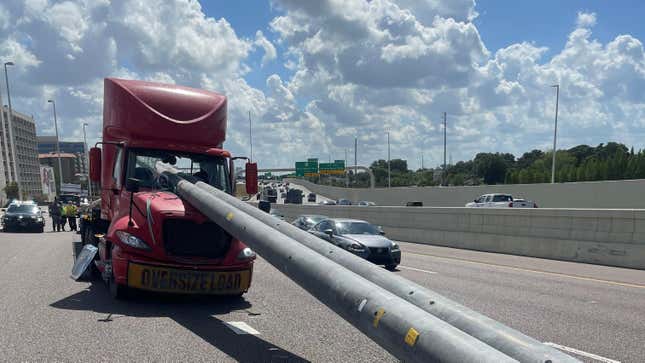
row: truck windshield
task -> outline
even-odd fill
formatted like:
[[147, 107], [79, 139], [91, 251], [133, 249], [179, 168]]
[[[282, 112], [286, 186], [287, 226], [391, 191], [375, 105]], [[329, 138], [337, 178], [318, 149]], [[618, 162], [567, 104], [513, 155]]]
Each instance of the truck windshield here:
[[160, 183], [159, 174], [168, 168], [173, 168], [178, 171], [179, 175], [192, 180], [197, 180], [205, 182], [217, 188], [226, 192], [230, 192], [227, 163], [225, 158], [200, 154], [179, 152], [163, 150], [139, 149], [130, 149], [128, 154], [126, 178], [135, 178], [140, 180], [140, 187], [147, 189], [162, 189], [163, 182]]

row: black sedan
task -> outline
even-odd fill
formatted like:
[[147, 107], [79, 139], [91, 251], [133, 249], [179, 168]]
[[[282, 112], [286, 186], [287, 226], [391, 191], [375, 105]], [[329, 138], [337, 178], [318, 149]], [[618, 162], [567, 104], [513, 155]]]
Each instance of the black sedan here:
[[16, 230], [34, 230], [41, 233], [44, 231], [44, 219], [40, 210], [36, 204], [12, 204], [6, 211], [2, 219], [3, 229], [4, 232], [8, 232]]
[[363, 220], [349, 219], [324, 219], [309, 230], [313, 234], [376, 264], [383, 265], [389, 270], [394, 270], [401, 260], [401, 250], [397, 243], [390, 240], [384, 236], [384, 232], [379, 228]]
[[296, 226], [301, 229], [306, 230], [310, 229], [321, 221], [330, 218], [323, 215], [301, 215], [292, 221], [292, 225]]

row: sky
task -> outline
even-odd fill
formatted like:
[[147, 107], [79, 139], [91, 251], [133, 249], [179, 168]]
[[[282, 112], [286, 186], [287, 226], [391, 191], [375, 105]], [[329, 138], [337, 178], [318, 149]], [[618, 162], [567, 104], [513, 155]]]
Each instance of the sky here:
[[[225, 93], [229, 101], [228, 135], [224, 146], [236, 155], [249, 155], [248, 113], [253, 123], [253, 156], [261, 168], [290, 167], [296, 161], [318, 156], [320, 160], [353, 158], [354, 137], [358, 137], [358, 163], [364, 165], [387, 156], [387, 133], [391, 134], [391, 157], [407, 159], [410, 168], [419, 168], [422, 153], [427, 168], [443, 163], [442, 113], [446, 111], [449, 160], [469, 160], [479, 152], [511, 152], [518, 157], [527, 150], [552, 148], [555, 91], [551, 86], [559, 83], [558, 148], [566, 148], [581, 144], [595, 145], [613, 140], [640, 149], [645, 147], [645, 53], [643, 49], [645, 1], [605, 1], [417, 0], [273, 0], [269, 1], [179, 0], [5, 0], [0, 3], [0, 60], [17, 64], [9, 69], [13, 108], [35, 117], [38, 135], [54, 135], [50, 98], [56, 100], [59, 130], [64, 140], [82, 140], [82, 124], [87, 121], [89, 144], [101, 139], [103, 77], [115, 77], [173, 83]], [[4, 81], [0, 89], [6, 102]]]

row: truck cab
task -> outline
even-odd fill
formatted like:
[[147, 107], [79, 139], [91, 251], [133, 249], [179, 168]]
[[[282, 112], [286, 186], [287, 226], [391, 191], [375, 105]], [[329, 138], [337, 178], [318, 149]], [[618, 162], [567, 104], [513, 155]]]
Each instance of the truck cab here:
[[[216, 93], [179, 86], [108, 78], [105, 82], [103, 140], [100, 146], [90, 149], [90, 180], [100, 184], [101, 200], [91, 214], [88, 232], [83, 234], [83, 244], [95, 244], [98, 249], [94, 264], [115, 297], [121, 297], [131, 288], [167, 293], [233, 295], [242, 295], [250, 286], [255, 255], [243, 242], [233, 237], [177, 195], [168, 179], [168, 170], [193, 183], [204, 182], [229, 194], [233, 193], [234, 180], [231, 175], [234, 160], [228, 151], [222, 149], [226, 128], [226, 98]], [[247, 162], [246, 192], [257, 193], [257, 166]]]

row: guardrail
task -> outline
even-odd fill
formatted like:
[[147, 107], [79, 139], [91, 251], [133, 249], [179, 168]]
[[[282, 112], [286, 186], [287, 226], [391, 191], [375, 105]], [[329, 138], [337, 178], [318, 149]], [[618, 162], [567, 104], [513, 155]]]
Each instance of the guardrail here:
[[645, 269], [645, 210], [593, 209], [521, 209], [414, 207], [378, 207], [281, 205], [275, 207], [290, 219], [301, 214], [320, 214], [336, 217], [363, 219], [382, 226], [390, 237], [397, 240], [459, 248], [544, 258], [640, 269]]

